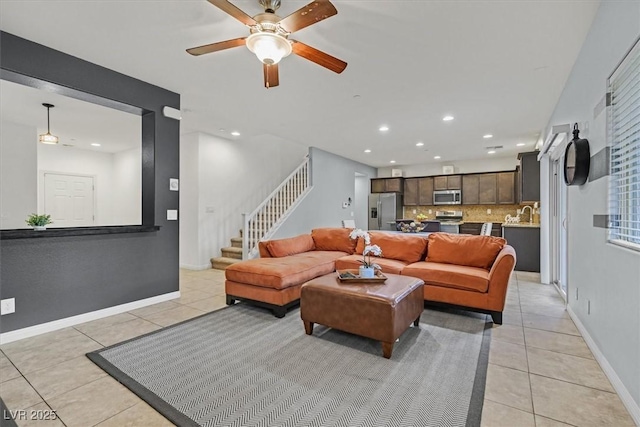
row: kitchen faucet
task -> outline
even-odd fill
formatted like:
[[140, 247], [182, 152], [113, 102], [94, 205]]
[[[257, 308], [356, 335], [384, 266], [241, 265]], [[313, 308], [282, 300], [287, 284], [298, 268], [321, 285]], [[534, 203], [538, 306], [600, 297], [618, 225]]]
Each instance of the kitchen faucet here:
[[525, 209], [529, 208], [530, 215], [529, 218], [529, 223], [531, 224], [533, 220], [533, 209], [531, 206], [527, 205], [523, 207], [521, 211], [521, 214], [524, 214]]

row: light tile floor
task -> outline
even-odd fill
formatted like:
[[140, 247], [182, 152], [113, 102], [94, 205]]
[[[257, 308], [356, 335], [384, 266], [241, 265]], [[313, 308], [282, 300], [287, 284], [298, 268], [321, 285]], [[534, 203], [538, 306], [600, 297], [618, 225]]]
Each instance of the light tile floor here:
[[[196, 271], [181, 270], [180, 275], [181, 298], [0, 346], [0, 395], [10, 410], [56, 410], [58, 419], [46, 421], [18, 420], [18, 426], [168, 426], [172, 425], [148, 405], [97, 367], [83, 355], [88, 352], [224, 307], [224, 272], [216, 270]], [[552, 287], [538, 283], [538, 277], [529, 273], [516, 273], [510, 283], [503, 324], [493, 328], [482, 425], [499, 427], [538, 426], [634, 426], [633, 422], [564, 309], [563, 302]]]

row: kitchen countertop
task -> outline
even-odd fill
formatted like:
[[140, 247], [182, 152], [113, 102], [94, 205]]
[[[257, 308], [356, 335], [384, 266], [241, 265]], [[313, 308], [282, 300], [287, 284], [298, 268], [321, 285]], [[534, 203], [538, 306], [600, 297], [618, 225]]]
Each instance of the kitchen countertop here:
[[502, 226], [504, 227], [525, 228], [540, 228], [540, 224], [538, 223], [530, 223], [526, 222], [524, 223], [503, 223]]

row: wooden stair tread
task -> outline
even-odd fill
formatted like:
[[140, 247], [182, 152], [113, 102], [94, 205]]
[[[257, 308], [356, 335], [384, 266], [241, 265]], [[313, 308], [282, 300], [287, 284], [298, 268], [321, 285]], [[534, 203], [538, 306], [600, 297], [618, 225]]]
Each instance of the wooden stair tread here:
[[221, 248], [221, 251], [224, 251], [238, 253], [242, 254], [242, 248], [235, 247], [231, 246], [232, 247], [225, 247]]
[[217, 257], [215, 258], [211, 258], [211, 264], [213, 269], [225, 270], [228, 266], [236, 263], [242, 261], [241, 259], [232, 258], [224, 257]]

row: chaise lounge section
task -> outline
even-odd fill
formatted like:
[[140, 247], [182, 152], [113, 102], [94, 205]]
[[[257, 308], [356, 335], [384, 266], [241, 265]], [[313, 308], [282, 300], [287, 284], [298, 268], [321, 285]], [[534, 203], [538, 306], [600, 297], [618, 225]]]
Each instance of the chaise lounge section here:
[[[501, 324], [508, 283], [516, 261], [515, 251], [504, 239], [488, 236], [455, 235], [444, 233], [433, 233], [428, 236], [420, 235], [396, 234], [371, 231], [371, 243], [381, 246], [383, 257], [374, 259], [384, 273], [399, 274], [424, 280], [424, 299], [427, 304], [448, 304], [491, 314], [494, 323]], [[271, 309], [276, 317], [283, 317], [288, 309], [298, 303], [301, 285], [317, 277], [339, 270], [359, 268], [365, 242], [349, 239], [350, 230], [341, 228], [312, 229], [311, 235], [302, 235], [286, 239], [266, 241], [259, 244], [261, 258], [239, 262], [227, 268], [225, 286], [227, 297], [227, 304], [232, 305], [237, 300], [244, 300]]]

